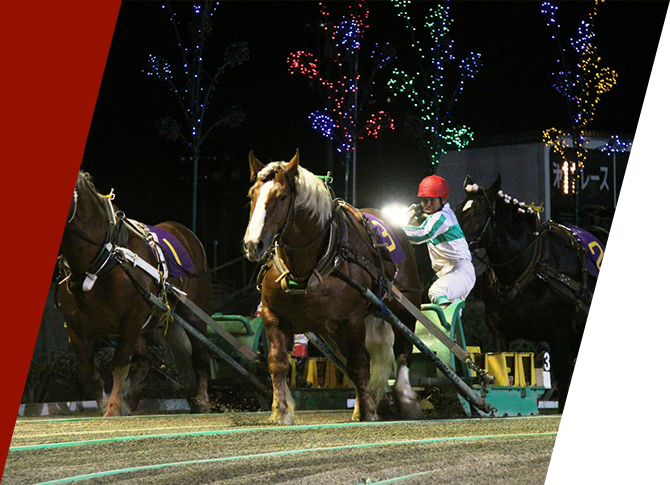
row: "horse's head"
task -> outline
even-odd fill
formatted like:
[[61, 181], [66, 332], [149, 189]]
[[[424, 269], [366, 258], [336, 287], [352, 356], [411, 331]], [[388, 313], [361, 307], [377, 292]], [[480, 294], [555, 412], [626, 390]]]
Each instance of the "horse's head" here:
[[493, 242], [494, 219], [497, 201], [501, 183], [501, 178], [499, 174], [497, 178], [490, 188], [481, 187], [472, 180], [470, 176], [467, 176], [464, 185], [466, 197], [455, 209], [455, 213], [471, 250], [487, 247]]
[[294, 207], [296, 194], [295, 193], [296, 177], [299, 166], [299, 157], [298, 150], [288, 165], [277, 162], [271, 163], [266, 166], [259, 161], [251, 150], [249, 157], [251, 180], [255, 182], [248, 194], [251, 201], [250, 210], [250, 217], [244, 239], [244, 247], [247, 258], [251, 261], [256, 261], [262, 259], [270, 248], [274, 238], [282, 233], [289, 221], [290, 214]]
[[84, 198], [88, 196], [88, 194], [97, 192], [93, 184], [92, 178], [90, 174], [81, 170], [79, 170], [73, 193], [67, 219], [67, 224], [72, 223], [77, 215], [79, 204], [80, 206], [80, 198]]

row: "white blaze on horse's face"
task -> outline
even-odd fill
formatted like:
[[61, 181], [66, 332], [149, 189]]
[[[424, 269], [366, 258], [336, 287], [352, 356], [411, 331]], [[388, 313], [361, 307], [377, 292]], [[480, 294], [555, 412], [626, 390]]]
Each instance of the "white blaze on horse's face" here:
[[471, 208], [473, 204], [473, 200], [468, 200], [463, 207], [462, 210], [464, 212]]
[[271, 180], [260, 186], [259, 193], [253, 208], [245, 235], [244, 241], [244, 245], [247, 256], [251, 261], [259, 260], [264, 256], [269, 247], [269, 241], [263, 240], [268, 238], [265, 229], [266, 218], [267, 212], [266, 208], [270, 192], [275, 184], [275, 180]]

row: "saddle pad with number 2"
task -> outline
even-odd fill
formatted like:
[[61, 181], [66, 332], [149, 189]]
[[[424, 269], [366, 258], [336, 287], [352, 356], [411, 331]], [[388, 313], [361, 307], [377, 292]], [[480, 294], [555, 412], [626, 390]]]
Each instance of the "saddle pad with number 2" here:
[[147, 225], [146, 227], [151, 233], [155, 234], [166, 260], [169, 276], [174, 277], [178, 277], [191, 276], [195, 271], [194, 265], [189, 254], [179, 240], [171, 233], [161, 228]]
[[391, 256], [392, 261], [396, 264], [399, 264], [405, 261], [406, 257], [405, 253], [392, 230], [388, 224], [375, 217], [368, 213], [363, 212], [364, 216], [370, 221], [377, 231], [378, 239], [380, 243], [385, 244]]
[[594, 236], [588, 232], [582, 229], [572, 225], [566, 226], [576, 235], [586, 250], [587, 258], [586, 257], [587, 268], [591, 274], [597, 278], [598, 277], [600, 268], [604, 253], [604, 245]]

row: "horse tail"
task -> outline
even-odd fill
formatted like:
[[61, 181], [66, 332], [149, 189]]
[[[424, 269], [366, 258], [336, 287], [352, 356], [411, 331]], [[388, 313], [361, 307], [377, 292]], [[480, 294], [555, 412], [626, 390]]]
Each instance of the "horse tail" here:
[[370, 374], [369, 391], [376, 405], [384, 397], [388, 386], [388, 380], [393, 371], [394, 359], [393, 347], [395, 336], [392, 328], [390, 324], [370, 314], [365, 320], [366, 330], [366, 336], [365, 345], [370, 357]]

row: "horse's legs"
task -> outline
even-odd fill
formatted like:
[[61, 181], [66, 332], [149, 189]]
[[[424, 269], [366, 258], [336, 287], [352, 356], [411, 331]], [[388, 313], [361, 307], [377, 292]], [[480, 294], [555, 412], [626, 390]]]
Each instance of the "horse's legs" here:
[[393, 330], [388, 322], [385, 322], [371, 314], [365, 318], [365, 327], [366, 331], [365, 342], [365, 347], [368, 352], [370, 362], [369, 366], [370, 370], [370, 380], [368, 385], [370, 393], [376, 405], [384, 398], [388, 385], [388, 380], [393, 370], [394, 357], [393, 352], [394, 335]]
[[72, 348], [78, 361], [83, 381], [86, 387], [98, 404], [100, 409], [105, 409], [104, 383], [98, 371], [95, 363], [92, 340], [81, 339], [73, 329], [71, 322], [68, 326], [68, 332]]
[[131, 358], [140, 337], [140, 331], [139, 327], [127, 328], [121, 333], [118, 344], [111, 363], [111, 369], [113, 377], [113, 384], [107, 406], [107, 410], [104, 416], [118, 416], [130, 414], [129, 409], [124, 400], [124, 387], [126, 379], [130, 371]]
[[113, 382], [113, 387], [108, 402], [106, 411], [104, 417], [127, 415], [129, 414], [129, 408], [125, 403], [123, 397], [123, 386], [130, 370], [130, 364], [123, 366], [114, 366], [112, 370]]
[[487, 310], [485, 316], [485, 322], [488, 328], [493, 340], [494, 347], [497, 352], [504, 352], [506, 349], [506, 340], [504, 335], [500, 329], [501, 327], [501, 320], [496, 312]]
[[[370, 380], [370, 358], [366, 346], [366, 334], [364, 325], [353, 325], [350, 323], [348, 327], [349, 331], [344, 338], [338, 340], [338, 345], [346, 357], [347, 361], [346, 366], [348, 376], [355, 386], [357, 395], [357, 400], [352, 419], [363, 421], [376, 421], [379, 419], [376, 411], [376, 403], [372, 396], [369, 386]], [[387, 381], [389, 376], [387, 373], [386, 377]]]
[[125, 395], [131, 403], [131, 410], [135, 411], [139, 402], [139, 389], [141, 385], [151, 368], [151, 363], [148, 357], [148, 346], [145, 337], [140, 337], [137, 342], [131, 359], [130, 368], [127, 379], [127, 384], [125, 388]]
[[193, 352], [191, 357], [195, 375], [196, 387], [192, 405], [192, 412], [199, 413], [210, 413], [210, 407], [208, 391], [208, 387], [210, 368], [210, 357], [208, 349], [199, 341], [192, 341]]
[[[569, 352], [559, 350], [552, 353], [550, 351], [551, 367], [555, 384], [559, 391], [559, 411], [563, 412], [566, 401], [571, 381], [574, 368], [574, 362]], [[552, 346], [552, 350], [559, 346]]]
[[[210, 354], [207, 348], [197, 337], [193, 336], [189, 332], [188, 337], [191, 343], [191, 361], [195, 377], [195, 390], [193, 398], [190, 403], [192, 413], [210, 413], [210, 407], [208, 391], [208, 387], [210, 368]], [[180, 306], [178, 314], [183, 318], [202, 334], [206, 336], [206, 324], [185, 306]]]
[[270, 346], [268, 354], [268, 363], [273, 385], [273, 397], [271, 421], [277, 424], [285, 424], [290, 425], [294, 423], [294, 402], [289, 390], [287, 380], [289, 366], [288, 353], [289, 343], [292, 335], [280, 329], [279, 318], [264, 307], [263, 312], [263, 321]]
[[[394, 400], [401, 418], [405, 419], [414, 420], [421, 419], [423, 415], [421, 404], [418, 397], [412, 388], [409, 376], [409, 372], [413, 347], [413, 343], [399, 331], [396, 331], [394, 346], [394, 352], [397, 371], [395, 384], [393, 388]], [[415, 330], [416, 321], [412, 314], [399, 304], [395, 304], [391, 308], [394, 314], [411, 330]], [[420, 298], [415, 298], [419, 302], [415, 305], [420, 308]]]

